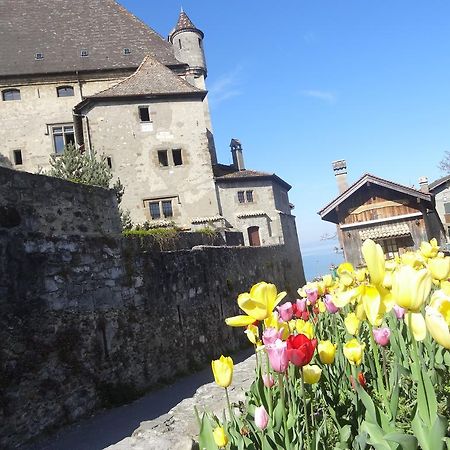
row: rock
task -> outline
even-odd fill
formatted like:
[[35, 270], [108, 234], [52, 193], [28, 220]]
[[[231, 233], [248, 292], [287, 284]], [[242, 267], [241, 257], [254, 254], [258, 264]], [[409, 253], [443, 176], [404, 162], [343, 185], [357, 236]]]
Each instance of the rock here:
[[[194, 410], [194, 405], [200, 413], [208, 411], [222, 417], [223, 410], [227, 408], [224, 389], [213, 383], [209, 383], [200, 387], [191, 398], [185, 399], [167, 413], [154, 420], [142, 422], [139, 428], [134, 431], [131, 437], [126, 438], [118, 443], [108, 447], [106, 450], [190, 450], [195, 449], [199, 429]], [[245, 392], [254, 380], [255, 364], [255, 356], [253, 355], [244, 361], [236, 365], [234, 369], [233, 382], [229, 389], [230, 402], [234, 403], [245, 400]]]

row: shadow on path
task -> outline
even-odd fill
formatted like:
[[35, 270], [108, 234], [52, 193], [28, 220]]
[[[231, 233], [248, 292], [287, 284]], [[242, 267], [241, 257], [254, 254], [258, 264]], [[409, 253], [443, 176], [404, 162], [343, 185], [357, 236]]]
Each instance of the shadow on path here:
[[[182, 378], [173, 384], [152, 392], [129, 404], [112, 409], [100, 412], [93, 416], [77, 423], [63, 428], [53, 435], [29, 445], [22, 446], [20, 450], [101, 450], [131, 435], [134, 430], [139, 427], [141, 422], [154, 419], [166, 413], [172, 408], [186, 398], [192, 397], [200, 386], [213, 381], [213, 377], [210, 366], [199, 372]], [[236, 364], [244, 360], [253, 353], [253, 349], [240, 352], [233, 356], [234, 363]]]

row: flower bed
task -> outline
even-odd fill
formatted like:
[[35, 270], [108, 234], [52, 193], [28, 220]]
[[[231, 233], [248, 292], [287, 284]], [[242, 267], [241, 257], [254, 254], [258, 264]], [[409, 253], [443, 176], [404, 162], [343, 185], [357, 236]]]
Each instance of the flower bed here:
[[[435, 240], [422, 243], [419, 251], [406, 253], [394, 260], [386, 261], [380, 246], [369, 239], [363, 243], [362, 251], [367, 267], [357, 270], [349, 263], [340, 264], [335, 277], [328, 275], [299, 289], [299, 299], [281, 304], [287, 293], [278, 293], [274, 285], [263, 282], [254, 285], [249, 292], [239, 295], [237, 303], [246, 314], [226, 319], [227, 325], [245, 328], [246, 335], [255, 347], [257, 362], [254, 381], [247, 395], [245, 404], [233, 405], [228, 402], [228, 408], [220, 418], [210, 414], [199, 417], [199, 443], [201, 449], [361, 449], [409, 449], [437, 450], [450, 447], [449, 429], [450, 385], [449, 380], [450, 350], [450, 257], [443, 257]], [[229, 357], [222, 356], [211, 364], [216, 382], [226, 390], [232, 382], [233, 362]]]

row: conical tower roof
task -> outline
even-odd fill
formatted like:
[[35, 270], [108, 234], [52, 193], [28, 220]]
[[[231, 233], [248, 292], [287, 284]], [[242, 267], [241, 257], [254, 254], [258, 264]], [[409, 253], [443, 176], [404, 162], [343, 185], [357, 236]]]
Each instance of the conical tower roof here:
[[184, 11], [182, 8], [177, 23], [175, 27], [171, 32], [168, 39], [172, 40], [174, 36], [180, 32], [184, 31], [188, 31], [188, 30], [196, 32], [200, 34], [203, 39], [204, 35], [203, 32], [196, 27], [188, 16]]

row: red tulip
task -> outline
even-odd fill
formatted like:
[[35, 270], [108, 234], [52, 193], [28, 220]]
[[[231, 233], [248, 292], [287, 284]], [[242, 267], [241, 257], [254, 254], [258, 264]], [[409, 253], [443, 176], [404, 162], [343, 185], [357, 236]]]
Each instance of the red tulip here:
[[292, 335], [288, 337], [287, 341], [287, 349], [288, 357], [291, 363], [297, 366], [301, 367], [307, 365], [311, 360], [313, 356], [317, 343], [317, 339], [310, 339], [303, 334], [299, 334], [295, 336]]

